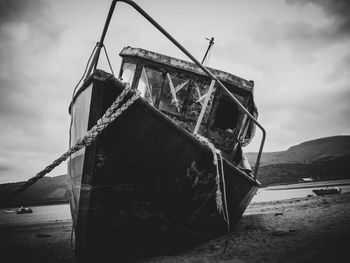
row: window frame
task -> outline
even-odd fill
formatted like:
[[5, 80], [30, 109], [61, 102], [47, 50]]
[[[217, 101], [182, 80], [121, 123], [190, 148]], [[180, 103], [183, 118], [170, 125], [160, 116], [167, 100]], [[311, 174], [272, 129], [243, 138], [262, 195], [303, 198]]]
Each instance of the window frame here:
[[[165, 64], [161, 64], [161, 63], [143, 59], [138, 57], [123, 57], [122, 60], [119, 76], [122, 76], [124, 63], [131, 63], [136, 64], [136, 70], [134, 75], [132, 88], [136, 89], [141, 77], [143, 67], [163, 73], [163, 81], [162, 86], [155, 100], [154, 107], [166, 114], [182, 118], [186, 121], [196, 122], [198, 118], [193, 118], [187, 115], [191, 93], [195, 82], [206, 82], [210, 83], [210, 78], [192, 72], [174, 68]], [[189, 79], [188, 86], [180, 113], [176, 113], [159, 109], [159, 105], [163, 94], [167, 79], [166, 73], [172, 74], [176, 73], [180, 79]], [[206, 125], [210, 129], [226, 133], [236, 137], [241, 129], [245, 126], [242, 122], [244, 115], [241, 111], [238, 114], [236, 128], [233, 134], [219, 128], [214, 127], [215, 116], [221, 96], [226, 96], [222, 90], [216, 87], [215, 93], [212, 102], [211, 108], [207, 116], [208, 116], [206, 121], [202, 121], [202, 125]], [[232, 94], [239, 100], [246, 109], [249, 102], [250, 96], [249, 92], [243, 90], [234, 85], [224, 82], [225, 85]], [[243, 97], [243, 102], [240, 97]]]

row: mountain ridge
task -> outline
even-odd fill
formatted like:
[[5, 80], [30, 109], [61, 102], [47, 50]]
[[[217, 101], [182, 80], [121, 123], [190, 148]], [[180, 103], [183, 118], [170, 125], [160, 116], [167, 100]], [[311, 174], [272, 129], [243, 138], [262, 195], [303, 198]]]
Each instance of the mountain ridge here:
[[[345, 156], [350, 154], [350, 135], [340, 135], [328, 137], [320, 138], [304, 142], [290, 147], [286, 151], [268, 152], [263, 152], [260, 164], [261, 166], [268, 165], [284, 163], [310, 163], [319, 159], [325, 158]], [[246, 155], [248, 159], [252, 162], [256, 160], [257, 153], [247, 152]]]

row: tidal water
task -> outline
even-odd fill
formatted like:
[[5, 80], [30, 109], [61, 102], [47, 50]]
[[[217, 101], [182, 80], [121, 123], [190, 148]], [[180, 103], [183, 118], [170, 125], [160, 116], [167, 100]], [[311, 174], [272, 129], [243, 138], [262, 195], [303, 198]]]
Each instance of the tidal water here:
[[15, 225], [34, 224], [53, 221], [62, 221], [71, 219], [71, 214], [69, 204], [59, 204], [57, 205], [35, 206], [30, 206], [34, 213], [26, 214], [16, 214], [16, 210], [19, 207], [12, 208], [0, 209], [0, 226], [7, 225]]
[[304, 183], [284, 185], [272, 186], [259, 189], [257, 193], [253, 198], [251, 202], [253, 203], [282, 200], [290, 199], [295, 198], [307, 197], [309, 195], [314, 195], [312, 190], [317, 189], [323, 189], [329, 187], [337, 186], [341, 188], [342, 193], [350, 192], [350, 180], [335, 180], [331, 181], [326, 181], [318, 182]]
[[[32, 206], [33, 213], [29, 214], [16, 214], [17, 207], [12, 208], [0, 209], [0, 226], [13, 225], [35, 224], [39, 223], [59, 221], [71, 220], [71, 214], [69, 204], [58, 204], [60, 205], [38, 206]], [[312, 194], [312, 189], [318, 189], [336, 185], [342, 189], [342, 193], [350, 192], [350, 180], [341, 180], [337, 181], [330, 181], [296, 184], [273, 186], [259, 189], [251, 202], [263, 202], [305, 197]]]

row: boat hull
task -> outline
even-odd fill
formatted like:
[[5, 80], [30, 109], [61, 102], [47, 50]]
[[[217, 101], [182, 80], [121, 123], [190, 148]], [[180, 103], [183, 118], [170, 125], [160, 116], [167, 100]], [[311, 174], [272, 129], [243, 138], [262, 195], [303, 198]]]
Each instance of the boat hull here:
[[[94, 143], [85, 149], [84, 153], [73, 157], [70, 161], [68, 170], [72, 181], [72, 192], [71, 207], [76, 239], [76, 255], [79, 260], [106, 257], [118, 258], [124, 261], [155, 255], [173, 253], [228, 232], [228, 228], [222, 214], [218, 212], [216, 201], [216, 167], [213, 163], [213, 155], [211, 150], [190, 133], [181, 128], [170, 119], [142, 99], [138, 99], [134, 104], [104, 130]], [[100, 71], [96, 71], [84, 85], [90, 88], [90, 92], [82, 91], [78, 97], [91, 96], [85, 99], [77, 99], [72, 107], [74, 133], [75, 121], [83, 119], [84, 113], [78, 111], [83, 108], [80, 104], [90, 105], [85, 121], [89, 130], [105, 112], [122, 90], [124, 86], [116, 79]], [[231, 230], [244, 211], [257, 190], [258, 182], [224, 159], [223, 164], [225, 185], [221, 179], [220, 188], [222, 193], [226, 193], [223, 203], [227, 202]], [[73, 139], [78, 135], [72, 134]], [[131, 98], [131, 93], [126, 99]]]
[[33, 213], [33, 210], [30, 208], [22, 208], [17, 210], [16, 209], [16, 214], [26, 214]]
[[318, 196], [328, 195], [333, 194], [341, 194], [341, 188], [340, 188], [336, 186], [334, 187], [330, 187], [322, 189], [316, 189], [312, 191], [312, 192]]

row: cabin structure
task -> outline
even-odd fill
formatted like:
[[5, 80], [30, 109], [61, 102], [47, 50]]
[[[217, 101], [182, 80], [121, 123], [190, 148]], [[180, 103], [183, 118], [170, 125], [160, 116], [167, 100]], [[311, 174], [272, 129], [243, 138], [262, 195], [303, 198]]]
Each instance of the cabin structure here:
[[[129, 82], [133, 89], [137, 89], [141, 92], [141, 96], [153, 106], [170, 118], [180, 126], [192, 133], [195, 128], [197, 120], [205, 103], [211, 82], [206, 73], [199, 67], [193, 63], [139, 48], [128, 47], [121, 50], [122, 64], [119, 77]], [[248, 145], [254, 136], [255, 126], [238, 108], [225, 92], [215, 84], [209, 98], [204, 115], [199, 127], [199, 133], [214, 143], [215, 147], [219, 149], [228, 160], [234, 163], [238, 163], [242, 160], [241, 147]], [[246, 80], [229, 73], [216, 69], [208, 68], [228, 89], [251, 114], [256, 118], [258, 114], [253, 98], [254, 82]]]

